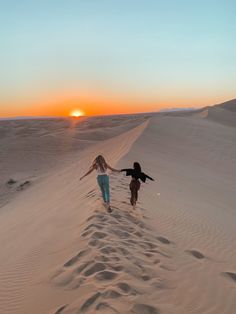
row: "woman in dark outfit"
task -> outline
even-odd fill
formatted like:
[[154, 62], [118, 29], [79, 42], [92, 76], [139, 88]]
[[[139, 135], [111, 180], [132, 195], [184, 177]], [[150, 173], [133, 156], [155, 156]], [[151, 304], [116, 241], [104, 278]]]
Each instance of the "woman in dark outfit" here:
[[155, 180], [141, 171], [141, 167], [139, 163], [134, 161], [133, 168], [126, 169], [122, 169], [120, 170], [126, 172], [126, 176], [131, 176], [132, 178], [129, 186], [130, 186], [131, 194], [130, 203], [134, 208], [138, 199], [138, 192], [140, 188], [141, 184], [139, 180], [139, 179], [143, 182], [145, 182], [147, 178], [153, 181]]

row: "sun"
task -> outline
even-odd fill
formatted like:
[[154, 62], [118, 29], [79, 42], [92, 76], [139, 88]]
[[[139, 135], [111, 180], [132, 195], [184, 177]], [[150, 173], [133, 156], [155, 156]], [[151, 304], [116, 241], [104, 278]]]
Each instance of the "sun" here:
[[75, 117], [80, 117], [84, 115], [84, 112], [78, 109], [75, 109], [70, 112], [70, 116]]

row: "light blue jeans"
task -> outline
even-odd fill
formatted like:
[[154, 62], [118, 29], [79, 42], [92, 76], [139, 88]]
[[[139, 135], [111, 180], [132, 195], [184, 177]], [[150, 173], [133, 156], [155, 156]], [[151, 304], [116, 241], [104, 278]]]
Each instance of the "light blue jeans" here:
[[104, 202], [110, 202], [110, 198], [109, 181], [109, 176], [105, 174], [103, 175], [98, 175], [97, 177], [97, 181], [102, 193], [102, 195]]

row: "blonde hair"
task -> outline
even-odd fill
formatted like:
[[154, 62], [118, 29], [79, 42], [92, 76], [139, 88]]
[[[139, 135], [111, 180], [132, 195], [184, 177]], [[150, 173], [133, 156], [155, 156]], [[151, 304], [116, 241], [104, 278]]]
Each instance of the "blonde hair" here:
[[105, 159], [102, 155], [98, 155], [93, 162], [93, 165], [97, 168], [95, 169], [99, 168], [102, 172], [105, 172], [107, 168], [107, 164]]

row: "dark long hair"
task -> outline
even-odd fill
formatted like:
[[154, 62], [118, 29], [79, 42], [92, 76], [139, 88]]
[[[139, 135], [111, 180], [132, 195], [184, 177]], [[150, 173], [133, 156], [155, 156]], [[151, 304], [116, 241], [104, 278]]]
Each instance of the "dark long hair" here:
[[136, 172], [141, 173], [141, 167], [139, 163], [138, 162], [134, 162], [133, 167]]

